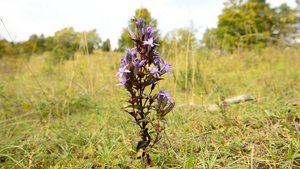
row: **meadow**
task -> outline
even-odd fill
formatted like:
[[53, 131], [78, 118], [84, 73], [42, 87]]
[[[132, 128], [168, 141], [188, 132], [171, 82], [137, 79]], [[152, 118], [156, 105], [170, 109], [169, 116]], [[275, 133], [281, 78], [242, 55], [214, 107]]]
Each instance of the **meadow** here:
[[[176, 105], [172, 112], [167, 116], [166, 135], [160, 145], [155, 149], [156, 153], [151, 155], [155, 168], [278, 168], [300, 168], [300, 128], [299, 124], [300, 114], [299, 103], [295, 106], [286, 103], [300, 98], [300, 64], [299, 49], [266, 48], [259, 51], [238, 51], [219, 55], [217, 51], [201, 50], [189, 53], [180, 50], [174, 55], [163, 56], [172, 66], [172, 79], [165, 75], [159, 86], [164, 86], [166, 91], [170, 91], [176, 101]], [[97, 51], [90, 55], [76, 53], [75, 59], [56, 64], [52, 64], [47, 58], [47, 53], [43, 55], [33, 55], [30, 60], [2, 58], [0, 64], [0, 168], [143, 168], [135, 149], [138, 139], [138, 129], [131, 121], [131, 117], [122, 110], [127, 94], [124, 88], [114, 86], [119, 82], [115, 76], [119, 66], [121, 53]], [[216, 111], [208, 111], [200, 107], [192, 106], [186, 103], [206, 104], [218, 103], [222, 97], [229, 98], [244, 94], [251, 94], [256, 100], [227, 106]]]

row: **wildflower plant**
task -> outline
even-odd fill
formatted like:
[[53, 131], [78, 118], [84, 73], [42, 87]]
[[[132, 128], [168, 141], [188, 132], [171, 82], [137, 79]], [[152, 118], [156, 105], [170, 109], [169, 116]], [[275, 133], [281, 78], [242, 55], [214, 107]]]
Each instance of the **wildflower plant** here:
[[124, 86], [129, 93], [129, 97], [126, 101], [129, 105], [124, 107], [124, 111], [131, 115], [135, 119], [131, 121], [136, 124], [140, 129], [139, 134], [141, 138], [136, 147], [136, 152], [142, 151], [142, 160], [146, 165], [150, 165], [151, 161], [149, 153], [152, 152], [152, 148], [158, 143], [162, 136], [167, 136], [163, 133], [164, 129], [164, 123], [167, 123], [165, 117], [175, 106], [175, 101], [169, 92], [165, 92], [163, 86], [158, 93], [154, 94], [155, 88], [160, 80], [163, 80], [162, 77], [167, 72], [171, 78], [171, 65], [163, 60], [155, 49], [156, 47], [160, 46], [157, 42], [158, 38], [154, 36], [154, 31], [149, 24], [144, 27], [143, 20], [135, 18], [131, 20], [136, 23], [137, 33], [135, 35], [129, 27], [128, 29], [131, 39], [134, 43], [135, 47], [131, 49], [127, 49], [125, 57], [121, 54], [121, 61], [119, 71], [116, 76], [120, 82], [115, 86]]

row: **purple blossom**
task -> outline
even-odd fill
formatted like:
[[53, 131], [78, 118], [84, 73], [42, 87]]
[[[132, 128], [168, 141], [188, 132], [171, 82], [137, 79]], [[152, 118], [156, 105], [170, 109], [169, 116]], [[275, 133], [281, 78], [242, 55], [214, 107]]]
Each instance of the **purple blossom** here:
[[133, 59], [132, 53], [130, 49], [127, 49], [126, 52], [126, 63], [129, 65], [129, 69], [132, 67]]
[[126, 61], [125, 57], [122, 55], [121, 56], [121, 60], [120, 67], [123, 67], [127, 64]]
[[128, 77], [128, 79], [124, 76], [122, 77], [118, 77], [118, 80], [121, 82], [115, 85], [116, 86], [122, 86], [126, 84], [126, 83], [129, 79]]
[[120, 79], [122, 77], [124, 73], [129, 73], [131, 72], [127, 69], [125, 68], [127, 68], [129, 64], [125, 65], [124, 67], [120, 67], [119, 69], [119, 73], [118, 71], [116, 75], [115, 76], [115, 78], [118, 74]]
[[158, 56], [154, 59], [153, 63], [155, 66], [159, 66], [159, 65], [161, 61], [160, 60], [160, 56]]
[[133, 65], [133, 62], [137, 55], [137, 51], [136, 48], [131, 48], [133, 49], [127, 49], [126, 52], [126, 64], [129, 64], [128, 70], [129, 68], [130, 70]]
[[140, 18], [136, 23], [139, 36], [141, 36], [141, 38], [144, 34], [143, 29], [143, 20]]
[[155, 51], [153, 52], [153, 56], [157, 56], [160, 57], [159, 54], [159, 52]]
[[150, 70], [150, 74], [153, 74], [151, 75], [156, 74], [159, 79], [161, 73], [158, 68], [158, 67], [155, 66], [154, 68], [150, 67], [148, 67], [146, 68]]
[[146, 41], [151, 38], [154, 38], [154, 31], [155, 33], [154, 29], [152, 29], [150, 25], [148, 26], [146, 25], [145, 31], [145, 35], [144, 40]]
[[155, 43], [153, 39], [153, 37], [152, 37], [147, 40], [149, 41], [143, 41], [143, 45], [148, 45], [152, 47], [156, 46], [160, 46], [160, 45]]
[[134, 72], [135, 75], [139, 74], [139, 69], [143, 66], [146, 61], [147, 60], [142, 60], [140, 63], [138, 59], [137, 59], [135, 60], [134, 61], [135, 65]]
[[[175, 105], [175, 101], [171, 95], [170, 92], [164, 92], [164, 89], [163, 86], [158, 94], [156, 94], [157, 102], [156, 109], [161, 116], [163, 116], [170, 112], [174, 107]], [[173, 102], [171, 100], [172, 98]]]
[[128, 28], [128, 31], [130, 35], [131, 39], [135, 40], [136, 38], [136, 37], [133, 32], [132, 32], [130, 28]]
[[158, 96], [165, 96], [169, 101], [171, 98], [175, 101], [171, 95], [170, 92], [164, 92], [164, 88], [163, 86], [158, 94]]
[[131, 53], [133, 57], [133, 58], [137, 58], [137, 53], [138, 55], [137, 48], [136, 47], [131, 49]]
[[172, 67], [170, 66], [172, 65], [166, 62], [165, 62], [162, 58], [160, 64], [161, 62], [162, 66], [161, 70], [160, 70], [162, 74], [168, 73], [171, 78], [171, 74], [170, 70]]
[[164, 115], [170, 112], [175, 106], [175, 102], [171, 103], [169, 105], [165, 110]]

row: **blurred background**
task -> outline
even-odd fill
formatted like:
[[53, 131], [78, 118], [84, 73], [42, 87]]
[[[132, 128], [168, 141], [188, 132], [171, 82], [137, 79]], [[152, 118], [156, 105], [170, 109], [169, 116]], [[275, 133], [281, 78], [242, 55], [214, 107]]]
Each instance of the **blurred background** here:
[[[229, 0], [221, 0], [203, 1], [191, 0], [183, 2], [178, 0], [155, 0], [151, 1], [141, 0], [132, 0], [128, 1], [114, 0], [105, 2], [88, 0], [84, 2], [78, 1], [65, 0], [61, 1], [57, 0], [52, 1], [48, 0], [44, 1], [32, 0], [1, 0], [0, 13], [0, 17], [5, 25], [10, 34], [10, 36], [2, 23], [0, 27], [0, 39], [2, 43], [14, 41], [15, 45], [19, 46], [27, 50], [24, 46], [31, 47], [37, 44], [29, 43], [37, 38], [39, 39], [39, 47], [35, 50], [40, 51], [51, 51], [55, 45], [50, 43], [51, 39], [56, 38], [58, 32], [66, 31], [70, 31], [76, 44], [80, 43], [81, 34], [85, 32], [89, 34], [88, 42], [93, 44], [96, 49], [106, 45], [105, 41], [109, 42], [111, 51], [124, 51], [124, 48], [130, 46], [125, 44], [122, 39], [127, 28], [131, 17], [139, 15], [148, 18], [147, 24], [151, 24], [157, 31], [160, 38], [167, 44], [173, 33], [177, 33], [186, 30], [190, 30], [193, 35], [193, 40], [198, 46], [209, 45], [208, 39], [213, 39], [211, 35], [215, 31], [218, 39], [226, 37], [226, 41], [233, 43], [231, 38], [242, 37], [242, 41], [247, 42], [251, 37], [253, 42], [260, 36], [260, 39], [265, 38], [265, 42], [268, 38], [280, 38], [291, 43], [297, 41], [299, 26], [299, 3], [294, 0], [253, 0], [249, 1]], [[146, 9], [143, 11], [135, 11], [138, 9]], [[42, 43], [41, 41], [47, 41], [47, 45]], [[45, 49], [40, 49], [41, 45]]]

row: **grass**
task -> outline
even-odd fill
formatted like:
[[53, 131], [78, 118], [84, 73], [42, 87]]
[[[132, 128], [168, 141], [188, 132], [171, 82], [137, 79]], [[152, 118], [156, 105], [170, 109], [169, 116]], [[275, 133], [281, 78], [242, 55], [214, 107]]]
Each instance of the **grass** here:
[[[299, 122], [300, 114], [299, 107], [286, 106], [287, 101], [300, 98], [300, 65], [299, 50], [294, 49], [286, 50], [270, 48], [257, 53], [253, 52], [242, 52], [218, 56], [212, 51], [198, 51], [190, 54], [186, 51], [178, 52], [176, 56], [170, 56], [166, 60], [173, 65], [173, 78], [166, 77], [159, 87], [164, 86], [166, 91], [170, 91], [176, 100], [177, 107], [167, 117], [168, 125], [166, 130], [171, 146], [166, 138], [161, 145], [154, 150], [158, 154], [152, 154], [153, 164], [159, 168], [295, 168], [300, 168], [300, 147]], [[143, 167], [135, 152], [135, 148], [138, 141], [137, 134], [138, 130], [131, 121], [130, 116], [122, 111], [123, 101], [127, 96], [125, 89], [113, 86], [118, 82], [114, 76], [118, 69], [121, 53], [111, 53], [98, 52], [89, 56], [77, 54], [75, 60], [70, 60], [58, 65], [50, 65], [43, 56], [32, 56], [28, 64], [41, 86], [40, 88], [30, 71], [18, 60], [3, 58], [0, 65], [0, 164], [1, 168], [139, 168]], [[243, 94], [252, 94], [257, 100], [227, 107], [225, 111], [206, 112], [202, 109], [188, 106], [178, 108], [180, 104], [191, 102], [202, 104], [219, 102], [222, 97], [228, 98]]]

